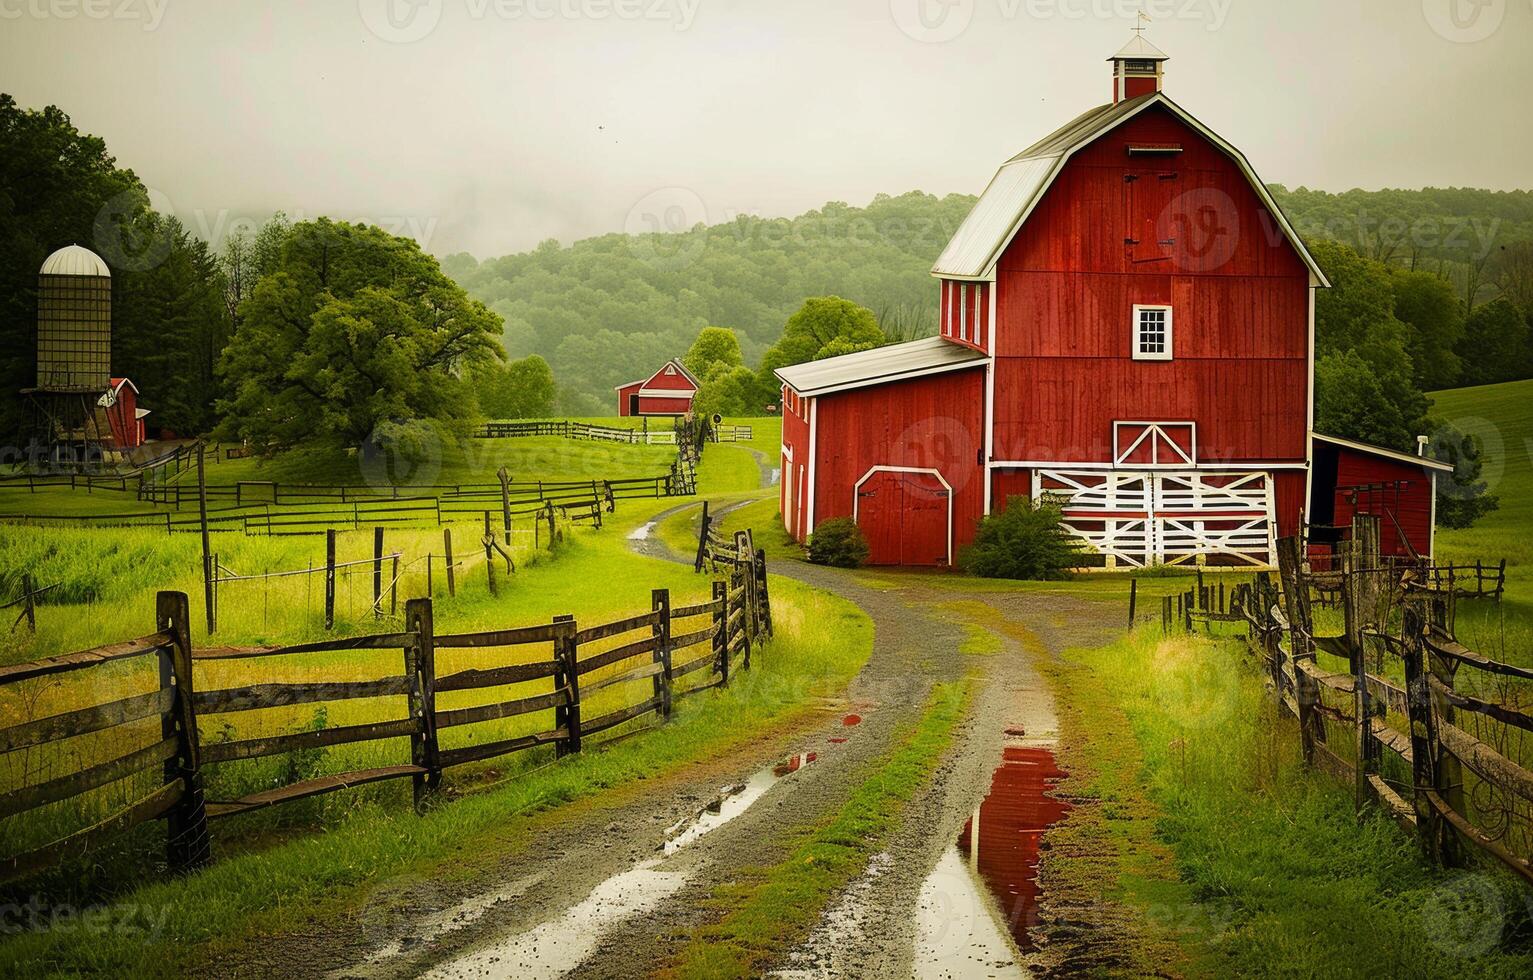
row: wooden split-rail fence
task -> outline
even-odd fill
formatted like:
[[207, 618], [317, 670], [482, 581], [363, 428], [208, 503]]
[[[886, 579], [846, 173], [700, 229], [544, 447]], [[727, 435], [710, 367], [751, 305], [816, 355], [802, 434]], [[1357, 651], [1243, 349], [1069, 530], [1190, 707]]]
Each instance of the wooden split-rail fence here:
[[[648, 729], [630, 724], [646, 717], [663, 725], [683, 699], [729, 685], [735, 669], [750, 669], [752, 647], [772, 635], [765, 566], [714, 583], [710, 600], [677, 606], [666, 589], [654, 590], [649, 612], [586, 626], [569, 615], [531, 626], [462, 634], [437, 633], [430, 598], [408, 601], [402, 631], [278, 647], [193, 647], [186, 594], [158, 593], [153, 632], [140, 638], [34, 662], [0, 668], [0, 699], [23, 704], [26, 684], [64, 685], [98, 694], [91, 704], [0, 728], [0, 754], [56, 750], [72, 739], [97, 736], [101, 757], [0, 795], [0, 821], [14, 821], [38, 809], [151, 777], [147, 791], [70, 834], [0, 858], [0, 881], [22, 878], [93, 853], [142, 823], [166, 821], [168, 867], [183, 871], [206, 863], [212, 854], [209, 822], [371, 783], [410, 778], [417, 808], [450, 769], [549, 745], [561, 757], [581, 752], [592, 738], [628, 726], [617, 738]], [[370, 742], [408, 743], [408, 762], [311, 777], [230, 799], [209, 799], [208, 766]], [[209, 720], [298, 705], [336, 707], [359, 699], [397, 701], [398, 713], [383, 720], [235, 738]], [[368, 653], [397, 655], [396, 667], [371, 680], [312, 680], [324, 662], [302, 682], [272, 682], [283, 667], [341, 654], [348, 662]], [[136, 661], [157, 663], [158, 684], [126, 696], [118, 668]], [[210, 686], [209, 671], [225, 679], [247, 667], [247, 681]], [[458, 662], [450, 672], [438, 668], [448, 654]]]
[[1489, 577], [1440, 574], [1418, 562], [1380, 557], [1378, 518], [1357, 517], [1336, 567], [1323, 573], [1341, 611], [1340, 631], [1323, 632], [1316, 625], [1317, 594], [1298, 537], [1280, 540], [1278, 580], [1265, 572], [1225, 593], [1203, 586], [1178, 598], [1176, 613], [1165, 599], [1161, 619], [1165, 628], [1182, 629], [1220, 622], [1243, 624], [1249, 647], [1260, 659], [1279, 710], [1296, 721], [1303, 759], [1352, 785], [1358, 809], [1378, 806], [1419, 839], [1426, 852], [1445, 866], [1463, 866], [1476, 850], [1533, 884], [1533, 747], [1526, 738], [1533, 730], [1533, 668], [1496, 660], [1468, 648], [1454, 634], [1456, 602], [1465, 595], [1499, 598], [1505, 566], [1495, 566], [1496, 586], [1484, 589]]

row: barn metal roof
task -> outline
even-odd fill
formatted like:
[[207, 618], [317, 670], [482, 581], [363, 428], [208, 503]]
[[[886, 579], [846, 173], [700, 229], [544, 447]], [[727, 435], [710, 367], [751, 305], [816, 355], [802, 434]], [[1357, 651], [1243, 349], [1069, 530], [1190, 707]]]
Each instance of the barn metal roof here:
[[1004, 164], [945, 248], [932, 269], [934, 277], [964, 279], [991, 279], [1000, 257], [1074, 153], [1150, 107], [1160, 104], [1228, 155], [1237, 164], [1318, 283], [1330, 285], [1303, 242], [1244, 155], [1159, 91], [1115, 104], [1103, 105], [1084, 113]]
[[775, 374], [801, 396], [816, 396], [866, 386], [979, 366], [988, 361], [985, 354], [938, 337], [933, 337], [776, 369]]
[[1416, 465], [1426, 468], [1446, 472], [1453, 472], [1455, 468], [1452, 464], [1440, 461], [1435, 458], [1416, 456], [1352, 440], [1315, 433], [1311, 433], [1313, 439], [1340, 447], [1410, 465]]
[[39, 271], [40, 275], [95, 276], [109, 278], [111, 274], [107, 265], [96, 253], [77, 245], [69, 245], [54, 252], [46, 258]]
[[1125, 60], [1144, 60], [1167, 61], [1171, 58], [1142, 36], [1136, 34], [1119, 52], [1108, 59], [1108, 61]]

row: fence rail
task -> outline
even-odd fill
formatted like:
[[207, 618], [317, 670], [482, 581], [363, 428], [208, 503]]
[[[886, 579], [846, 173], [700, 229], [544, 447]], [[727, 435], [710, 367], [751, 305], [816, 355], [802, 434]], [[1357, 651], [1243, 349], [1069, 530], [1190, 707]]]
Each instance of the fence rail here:
[[[1204, 588], [1188, 595], [1176, 627], [1230, 620], [1245, 625], [1247, 643], [1264, 665], [1277, 705], [1297, 722], [1304, 760], [1353, 784], [1358, 809], [1377, 805], [1418, 838], [1428, 854], [1445, 866], [1462, 866], [1476, 849], [1533, 884], [1533, 778], [1520, 735], [1533, 730], [1533, 717], [1526, 712], [1529, 690], [1510, 686], [1533, 679], [1533, 669], [1489, 658], [1462, 645], [1454, 634], [1455, 600], [1463, 595], [1500, 598], [1505, 567], [1470, 566], [1472, 577], [1379, 557], [1379, 519], [1358, 516], [1332, 571], [1309, 573], [1297, 538], [1279, 541], [1279, 583], [1264, 572], [1232, 590], [1227, 608]], [[1314, 577], [1321, 575], [1344, 615], [1341, 634], [1316, 634]], [[1162, 622], [1173, 625], [1169, 602], [1162, 609]]]
[[[0, 820], [8, 820], [149, 772], [159, 774], [153, 790], [87, 826], [38, 847], [0, 857], [0, 881], [25, 877], [89, 853], [144, 822], [167, 821], [167, 864], [174, 870], [192, 869], [211, 860], [209, 821], [373, 783], [410, 778], [417, 808], [453, 767], [553, 744], [559, 756], [580, 752], [589, 739], [651, 716], [663, 725], [680, 699], [729, 684], [733, 662], [748, 670], [752, 645], [772, 635], [764, 555], [714, 584], [710, 601], [674, 608], [668, 590], [654, 590], [649, 612], [582, 627], [572, 615], [529, 626], [466, 634], [437, 633], [431, 598], [409, 599], [401, 632], [276, 647], [192, 647], [187, 596], [181, 593], [158, 593], [155, 632], [141, 638], [44, 660], [0, 668], [0, 697], [21, 705], [19, 684], [72, 673], [99, 697], [84, 706], [0, 727], [0, 753], [47, 750], [70, 739], [112, 732], [110, 757], [13, 789], [0, 798]], [[205, 799], [206, 767], [346, 745], [407, 740], [409, 762], [301, 778], [230, 799]], [[216, 739], [210, 720], [299, 705], [334, 706], [364, 699], [390, 708], [382, 720]], [[366, 652], [399, 657], [368, 680], [326, 678], [305, 670], [303, 682], [273, 681], [279, 665], [327, 654]], [[93, 673], [139, 658], [157, 658], [159, 685], [148, 692], [120, 697], [121, 684]], [[456, 651], [468, 662], [447, 673], [437, 672], [440, 651]], [[507, 732], [504, 722], [527, 718], [531, 731]], [[220, 665], [221, 686], [207, 686], [209, 667]], [[143, 726], [156, 718], [161, 723], [151, 734]], [[230, 682], [231, 668], [249, 675]], [[453, 698], [450, 706], [438, 704], [438, 694]]]

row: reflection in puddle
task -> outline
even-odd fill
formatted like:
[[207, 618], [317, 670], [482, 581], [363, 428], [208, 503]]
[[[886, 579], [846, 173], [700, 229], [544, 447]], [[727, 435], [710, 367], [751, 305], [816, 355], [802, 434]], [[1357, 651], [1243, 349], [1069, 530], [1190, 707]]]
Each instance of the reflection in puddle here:
[[798, 771], [799, 769], [816, 761], [817, 753], [810, 752], [797, 754], [778, 764], [772, 770], [773, 776], [782, 777]]
[[923, 979], [977, 977], [1020, 978], [1027, 975], [1016, 962], [1003, 924], [998, 922], [991, 903], [984, 894], [956, 847], [949, 847], [922, 886], [919, 898], [914, 974]]
[[529, 931], [443, 965], [426, 975], [433, 978], [515, 978], [529, 980], [561, 977], [596, 951], [603, 936], [615, 925], [646, 912], [686, 884], [687, 874], [655, 870], [660, 859], [651, 859], [599, 884], [583, 901], [556, 918]]
[[1008, 746], [1003, 750], [1003, 761], [994, 774], [990, 791], [958, 838], [957, 849], [978, 872], [997, 902], [1019, 947], [1024, 951], [1034, 949], [1027, 930], [1035, 925], [1039, 893], [1037, 874], [1040, 841], [1045, 831], [1068, 813], [1071, 805], [1048, 794], [1057, 782], [1067, 775], [1057, 767], [1052, 751], [1043, 748]]
[[633, 530], [627, 536], [628, 540], [640, 541], [648, 539], [656, 527], [656, 521], [651, 521]]

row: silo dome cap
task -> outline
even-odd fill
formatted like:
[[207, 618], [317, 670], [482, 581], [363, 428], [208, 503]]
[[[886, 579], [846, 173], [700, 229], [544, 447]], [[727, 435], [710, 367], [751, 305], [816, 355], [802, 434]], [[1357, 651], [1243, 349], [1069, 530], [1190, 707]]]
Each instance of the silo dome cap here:
[[47, 257], [40, 270], [40, 275], [96, 276], [110, 278], [111, 274], [106, 262], [89, 249], [76, 245], [70, 245], [56, 251]]

